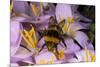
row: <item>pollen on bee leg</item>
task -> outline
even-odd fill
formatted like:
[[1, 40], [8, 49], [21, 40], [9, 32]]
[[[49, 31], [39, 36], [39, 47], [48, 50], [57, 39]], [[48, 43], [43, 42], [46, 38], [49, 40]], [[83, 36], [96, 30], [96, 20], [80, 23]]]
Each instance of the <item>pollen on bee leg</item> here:
[[61, 60], [64, 59], [65, 55], [64, 54], [64, 50], [60, 50], [59, 53], [58, 57], [60, 61]]

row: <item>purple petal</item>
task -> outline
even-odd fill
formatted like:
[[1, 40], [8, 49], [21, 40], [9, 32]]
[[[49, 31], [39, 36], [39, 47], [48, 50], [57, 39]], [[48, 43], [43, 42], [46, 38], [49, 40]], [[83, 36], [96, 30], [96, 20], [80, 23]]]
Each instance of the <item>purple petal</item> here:
[[88, 41], [89, 39], [86, 34], [80, 31], [77, 31], [74, 39], [76, 39], [80, 45], [84, 48], [90, 43]]
[[19, 67], [18, 63], [11, 63], [10, 66], [13, 67]]
[[70, 58], [70, 59], [66, 61], [69, 63], [73, 63], [80, 62], [75, 58]]
[[[77, 31], [78, 30], [83, 29], [87, 29], [78, 23], [80, 22], [74, 22], [76, 23], [72, 23], [69, 28], [67, 34], [69, 35], [73, 34], [72, 35], [76, 33]], [[67, 23], [66, 22], [66, 24], [67, 24]]]
[[80, 50], [80, 47], [76, 44], [75, 44], [73, 40], [69, 38], [68, 37], [65, 41], [65, 42], [67, 46], [67, 50], [66, 48], [65, 53], [73, 53]]
[[22, 62], [29, 63], [30, 64], [34, 64], [35, 62], [34, 63], [32, 57], [28, 57], [28, 58], [23, 59]]
[[[23, 20], [25, 18], [20, 18], [19, 17], [11, 19], [11, 56], [13, 56], [19, 47], [21, 40], [22, 37], [20, 36], [19, 32], [21, 28], [21, 26], [19, 22]], [[19, 18], [19, 19], [18, 20], [18, 18]]]
[[55, 55], [53, 53], [49, 52], [45, 52], [45, 53], [37, 55], [35, 57], [36, 64], [41, 64], [40, 61], [42, 60], [46, 62], [44, 63], [47, 63], [51, 61], [52, 61], [52, 56], [53, 58], [53, 60], [57, 60]]
[[94, 50], [93, 44], [91, 42], [87, 45], [87, 49], [92, 50]]
[[67, 4], [57, 4], [56, 9], [56, 18], [59, 23], [62, 19], [61, 18], [62, 16], [65, 20], [67, 17], [72, 17], [72, 14], [71, 5]]
[[11, 62], [16, 62], [30, 57], [31, 55], [32, 57], [32, 52], [30, 52], [24, 48], [20, 47], [19, 47], [16, 53], [17, 54], [14, 54], [11, 58]]
[[[25, 8], [28, 6], [27, 2], [15, 1], [14, 2], [14, 12], [19, 13], [26, 13], [26, 12], [28, 8]], [[29, 10], [28, 9], [28, 11], [29, 11]]]
[[[76, 57], [77, 57], [79, 62], [81, 62], [86, 61], [84, 62], [88, 61], [92, 61], [91, 57], [89, 53], [91, 51], [93, 56], [94, 54], [95, 56], [95, 54], [94, 50], [89, 50], [87, 48], [87, 52], [86, 50], [82, 50], [75, 53]], [[87, 58], [87, 56], [88, 56], [88, 57]]]

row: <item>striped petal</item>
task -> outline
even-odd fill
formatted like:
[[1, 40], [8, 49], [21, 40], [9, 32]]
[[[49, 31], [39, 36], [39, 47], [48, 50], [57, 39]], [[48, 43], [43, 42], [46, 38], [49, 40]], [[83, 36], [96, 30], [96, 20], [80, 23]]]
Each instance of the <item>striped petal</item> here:
[[65, 19], [68, 17], [72, 17], [72, 14], [71, 5], [67, 4], [57, 4], [56, 9], [56, 18], [59, 23], [62, 19], [62, 18]]
[[84, 48], [89, 44], [88, 40], [89, 40], [88, 36], [84, 33], [80, 31], [77, 31], [75, 35], [74, 39], [76, 39], [79, 44]]
[[20, 17], [14, 17], [16, 18], [12, 18], [11, 21], [11, 56], [13, 56], [19, 47], [21, 40], [22, 37], [20, 36], [19, 32], [21, 28], [20, 22], [24, 20], [26, 18]]

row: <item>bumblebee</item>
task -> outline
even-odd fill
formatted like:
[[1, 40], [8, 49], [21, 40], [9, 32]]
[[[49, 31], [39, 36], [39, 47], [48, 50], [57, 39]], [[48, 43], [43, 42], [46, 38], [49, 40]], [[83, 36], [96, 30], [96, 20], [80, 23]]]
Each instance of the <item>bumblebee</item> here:
[[[67, 36], [63, 31], [63, 29], [62, 29], [65, 23], [65, 20], [60, 21], [62, 22], [57, 23], [56, 19], [53, 18], [55, 17], [50, 17], [49, 24], [48, 23], [48, 28], [43, 30], [36, 30], [39, 34], [40, 35], [40, 39], [38, 41], [42, 39], [41, 38], [45, 37], [44, 38], [45, 42], [41, 48], [40, 48], [39, 52], [41, 52], [44, 48], [46, 46], [48, 50], [49, 51], [54, 53], [56, 57], [57, 56], [59, 55], [58, 47], [57, 49], [58, 43], [59, 45], [61, 41], [67, 49], [67, 46], [64, 40], [65, 40], [66, 36]], [[34, 24], [25, 22], [26, 23], [23, 22], [22, 24], [24, 29], [28, 31], [31, 29], [31, 25], [35, 27], [35, 25]], [[24, 48], [25, 48], [29, 51], [30, 51], [32, 50], [28, 50], [30, 49], [23, 45], [19, 45]], [[57, 58], [59, 59], [58, 56]]]
[[43, 36], [45, 41], [45, 42], [39, 52], [40, 52], [44, 49], [45, 45], [48, 49], [48, 51], [53, 52], [55, 52], [53, 53], [57, 56], [59, 53], [57, 47], [60, 42], [62, 42], [65, 47], [67, 48], [66, 44], [64, 40], [67, 35], [64, 33], [62, 29], [65, 23], [65, 20], [63, 20], [59, 23], [57, 23], [57, 21], [53, 18], [55, 17], [51, 17], [49, 21], [48, 29], [43, 30], [39, 31], [39, 33], [42, 39]]

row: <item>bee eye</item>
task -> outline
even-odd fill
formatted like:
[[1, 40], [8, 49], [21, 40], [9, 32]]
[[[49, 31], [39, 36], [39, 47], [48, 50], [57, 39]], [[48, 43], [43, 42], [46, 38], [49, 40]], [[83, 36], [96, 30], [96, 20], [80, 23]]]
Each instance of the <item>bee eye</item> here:
[[56, 19], [52, 16], [51, 16], [49, 20], [49, 25], [56, 25], [57, 23]]

